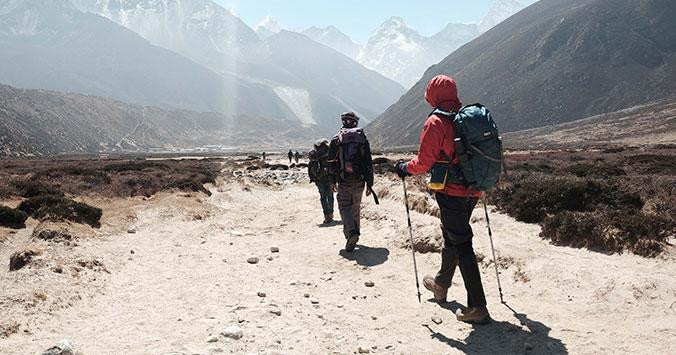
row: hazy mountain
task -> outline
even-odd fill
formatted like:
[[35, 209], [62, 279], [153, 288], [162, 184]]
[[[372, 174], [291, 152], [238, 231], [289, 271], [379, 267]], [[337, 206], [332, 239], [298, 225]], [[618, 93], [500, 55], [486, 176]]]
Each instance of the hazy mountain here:
[[[291, 116], [306, 125], [331, 121], [329, 127], [333, 129], [335, 125], [333, 118], [346, 110], [356, 110], [371, 120], [404, 92], [404, 88], [378, 74], [364, 69], [356, 62], [325, 46], [319, 44], [302, 35], [293, 36], [287, 31], [276, 34], [282, 27], [269, 16], [258, 28], [263, 41], [250, 28], [219, 5], [209, 0], [185, 1], [165, 0], [77, 0], [79, 7], [106, 17], [144, 36], [149, 36], [149, 40], [170, 50], [178, 52], [219, 73], [225, 73], [251, 85], [264, 86], [263, 96], [270, 92], [276, 97], [269, 100], [269, 104], [252, 104], [251, 110], [269, 110], [265, 117], [275, 118]], [[147, 16], [163, 30], [150, 30], [144, 20]], [[344, 90], [349, 82], [366, 84], [351, 87], [351, 90]], [[276, 106], [281, 101], [284, 113], [280, 113]], [[198, 41], [189, 40], [192, 36], [205, 37]], [[217, 46], [210, 42], [227, 43], [226, 47]], [[188, 31], [196, 23], [201, 30]], [[332, 88], [327, 88], [325, 83], [331, 83]], [[290, 52], [286, 45], [295, 51]]]
[[482, 33], [487, 31], [508, 18], [522, 10], [526, 6], [515, 0], [496, 0], [487, 13], [483, 18], [478, 25], [478, 30]]
[[375, 70], [407, 87], [414, 83], [420, 73], [420, 66], [416, 63], [427, 47], [427, 39], [411, 28], [407, 26], [401, 17], [392, 17], [375, 30], [360, 53], [358, 61], [368, 68]]
[[188, 1], [172, 0], [71, 0], [77, 8], [103, 16], [122, 26], [134, 31], [155, 45], [172, 50], [196, 61], [211, 66], [220, 67], [233, 64], [241, 47], [259, 41], [257, 34], [242, 21], [224, 8], [210, 0], [192, 0]]
[[398, 17], [393, 17], [381, 25], [372, 35], [358, 57], [358, 61], [368, 68], [375, 70], [407, 87], [412, 86], [420, 77], [429, 66], [444, 58], [449, 53], [480, 35], [475, 24], [448, 24], [443, 30], [431, 37], [424, 37], [415, 30], [406, 25], [403, 19]]
[[285, 29], [279, 22], [269, 15], [268, 15], [255, 27], [255, 31], [258, 36], [262, 39], [266, 39], [271, 36], [278, 33], [284, 29]]
[[264, 114], [269, 117], [293, 118], [292, 114], [269, 87], [245, 82], [230, 75], [219, 75], [173, 52], [154, 46], [136, 34], [100, 16], [80, 12], [67, 0], [13, 0], [0, 2], [0, 82], [20, 87], [70, 91], [110, 97], [130, 102], [203, 111], [230, 112], [246, 112], [252, 114]]
[[170, 111], [153, 107], [133, 105], [106, 98], [77, 94], [38, 90], [26, 90], [0, 85], [0, 156], [54, 155], [68, 153], [92, 153], [122, 151], [174, 150], [182, 148], [204, 147], [212, 145], [227, 148], [257, 149], [301, 144], [316, 137], [320, 134], [294, 123], [243, 115], [227, 115], [216, 113], [201, 113], [178, 110]]
[[436, 74], [448, 74], [456, 78], [462, 100], [466, 103], [481, 102], [491, 108], [498, 125], [505, 132], [556, 124], [629, 107], [660, 99], [676, 96], [676, 27], [676, 2], [668, 0], [572, 0], [563, 2], [556, 0], [542, 0], [525, 9], [461, 48], [427, 71], [420, 81], [395, 104], [388, 109], [369, 127], [371, 140], [382, 146], [412, 145], [417, 143], [421, 127], [430, 108], [422, 99], [427, 82]]
[[312, 27], [305, 30], [302, 33], [315, 41], [325, 45], [355, 60], [356, 60], [360, 52], [361, 46], [353, 41], [350, 37], [343, 33], [334, 26], [329, 26], [324, 28]]
[[384, 109], [406, 90], [397, 83], [363, 67], [351, 59], [328, 47], [314, 41], [302, 34], [288, 31], [282, 31], [267, 39], [247, 55], [249, 61], [240, 68], [240, 72], [245, 75], [262, 77], [273, 89], [303, 123], [335, 128], [338, 123], [338, 118], [341, 112], [354, 111], [358, 113], [366, 120], [371, 120], [377, 116], [380, 108]]

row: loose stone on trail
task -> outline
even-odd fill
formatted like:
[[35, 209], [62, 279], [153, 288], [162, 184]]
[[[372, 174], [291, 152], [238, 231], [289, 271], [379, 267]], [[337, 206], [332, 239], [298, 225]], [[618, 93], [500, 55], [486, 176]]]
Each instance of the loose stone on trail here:
[[250, 264], [257, 264], [259, 262], [259, 258], [255, 256], [252, 256], [248, 258], [247, 261]]
[[76, 353], [71, 343], [67, 340], [62, 340], [55, 345], [44, 351], [41, 355], [75, 355]]
[[271, 308], [269, 312], [278, 316], [281, 316], [282, 312], [280, 309], [276, 308]]
[[366, 283], [365, 281], [365, 286], [368, 287], [374, 287], [375, 285], [375, 283], [371, 281], [367, 281]]
[[279, 247], [273, 246], [270, 248], [270, 251], [273, 253], [279, 253], [280, 250]]
[[264, 292], [258, 292], [257, 295], [262, 298], [266, 297], [266, 293]]
[[243, 332], [241, 328], [237, 326], [230, 326], [226, 328], [220, 333], [225, 337], [237, 340], [242, 338], [243, 336]]
[[435, 315], [431, 317], [431, 321], [436, 324], [438, 324], [436, 325], [442, 324], [443, 321], [439, 316]]

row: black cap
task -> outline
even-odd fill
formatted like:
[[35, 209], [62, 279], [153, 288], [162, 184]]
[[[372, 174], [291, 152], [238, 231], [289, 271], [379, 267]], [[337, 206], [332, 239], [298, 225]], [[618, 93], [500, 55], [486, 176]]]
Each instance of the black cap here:
[[346, 112], [342, 114], [341, 115], [341, 119], [344, 120], [349, 119], [359, 121], [359, 117], [353, 112]]

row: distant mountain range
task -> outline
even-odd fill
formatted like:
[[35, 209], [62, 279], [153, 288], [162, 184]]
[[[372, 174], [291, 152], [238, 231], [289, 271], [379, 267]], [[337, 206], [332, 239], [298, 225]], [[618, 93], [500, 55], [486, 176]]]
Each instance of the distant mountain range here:
[[453, 53], [429, 69], [418, 83], [395, 104], [383, 113], [368, 129], [373, 144], [383, 147], [413, 145], [417, 143], [421, 127], [430, 108], [423, 98], [426, 84], [434, 75], [447, 74], [452, 76], [458, 81], [460, 96], [464, 103], [482, 102], [491, 109], [498, 124], [503, 132], [508, 132], [557, 124], [647, 103], [676, 96], [676, 30], [676, 2], [669, 0], [616, 0], [611, 2], [604, 0], [541, 0], [503, 22]]
[[[13, 0], [0, 3], [0, 43], [3, 47], [0, 57], [0, 82], [18, 87], [66, 91], [111, 97], [126, 102], [198, 111], [209, 111], [235, 115], [256, 115], [310, 126], [315, 125], [327, 132], [335, 130], [341, 111], [356, 111], [367, 121], [374, 118], [405, 91], [399, 84], [365, 68], [331, 49], [309, 39], [278, 35], [261, 40], [252, 29], [219, 5], [209, 0], [179, 1], [163, 0]], [[288, 54], [287, 47], [294, 47], [295, 55]], [[333, 84], [329, 88], [322, 81]]]
[[[406, 24], [402, 17], [393, 17], [389, 19], [376, 29], [364, 45], [360, 45], [334, 26], [329, 26], [324, 28], [312, 27], [301, 32], [313, 40], [323, 44], [357, 61], [366, 67], [396, 81], [407, 88], [411, 87], [420, 77], [428, 67], [440, 61], [453, 51], [526, 7], [515, 0], [495, 0], [488, 12], [478, 24], [462, 24], [450, 23], [437, 34], [427, 37], [422, 35]], [[286, 28], [269, 15], [256, 26], [256, 32], [262, 38], [266, 38]]]
[[308, 136], [317, 137], [321, 134], [294, 122], [286, 122], [249, 115], [234, 116], [217, 113], [200, 113], [182, 110], [166, 110], [149, 106], [133, 105], [107, 98], [41, 90], [26, 90], [0, 85], [0, 156], [46, 156], [62, 154], [92, 154], [111, 152], [177, 151], [188, 148], [211, 147], [215, 149], [248, 149], [256, 151], [283, 146], [300, 146], [307, 145]]

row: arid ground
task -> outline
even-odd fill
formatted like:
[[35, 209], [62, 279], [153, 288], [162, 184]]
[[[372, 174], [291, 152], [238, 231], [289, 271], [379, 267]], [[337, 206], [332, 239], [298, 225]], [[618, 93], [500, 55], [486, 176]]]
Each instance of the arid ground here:
[[[649, 258], [626, 252], [613, 254], [555, 245], [540, 237], [540, 225], [523, 223], [489, 205], [505, 304], [500, 303], [483, 210], [478, 207], [473, 216], [474, 239], [493, 323], [481, 327], [457, 322], [452, 312], [466, 302], [461, 276], [457, 271], [447, 304], [430, 303], [430, 294], [423, 289], [423, 303], [418, 303], [400, 181], [390, 174], [378, 174], [376, 190], [382, 196], [380, 206], [365, 196], [362, 222], [363, 236], [355, 253], [345, 253], [340, 224], [323, 225], [317, 190], [308, 180], [303, 168], [285, 169], [233, 158], [211, 162], [223, 170], [215, 177], [190, 177], [205, 183], [208, 193], [169, 173], [146, 176], [140, 187], [121, 179], [120, 171], [141, 171], [132, 169], [110, 169], [103, 183], [85, 173], [90, 185], [79, 185], [79, 195], [60, 174], [46, 176], [70, 198], [103, 209], [99, 228], [74, 222], [28, 219], [25, 228], [0, 230], [0, 354], [36, 354], [66, 339], [82, 354], [207, 354], [230, 353], [282, 354], [341, 354], [364, 353], [428, 354], [490, 353], [509, 354], [613, 354], [620, 353], [667, 354], [676, 350], [676, 253], [673, 236], [667, 239], [660, 254]], [[434, 273], [439, 263], [439, 220], [434, 215], [433, 200], [412, 183], [412, 216], [416, 245], [420, 276]], [[11, 273], [7, 266], [15, 252], [28, 252], [24, 266]], [[26, 198], [6, 193], [2, 204], [13, 208]], [[119, 195], [98, 185], [104, 183], [125, 191]], [[182, 184], [159, 184], [164, 180], [182, 180]], [[20, 179], [34, 175], [27, 169]], [[154, 165], [143, 169], [165, 169]]]

